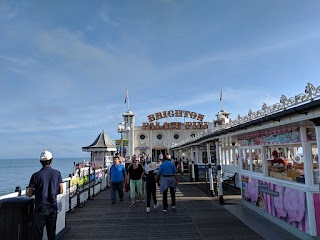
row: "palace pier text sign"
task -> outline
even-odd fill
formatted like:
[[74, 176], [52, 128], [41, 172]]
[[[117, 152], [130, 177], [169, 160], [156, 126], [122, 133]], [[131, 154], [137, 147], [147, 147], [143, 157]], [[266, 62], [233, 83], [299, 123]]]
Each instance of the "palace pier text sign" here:
[[[147, 123], [142, 123], [142, 129], [145, 130], [171, 129], [180, 129], [184, 127], [186, 129], [207, 129], [208, 127], [208, 122], [203, 122], [204, 116], [203, 114], [197, 113], [191, 111], [181, 110], [168, 110], [170, 111], [166, 111], [158, 112], [154, 114], [148, 115], [148, 118], [149, 122]], [[170, 122], [158, 123], [160, 122], [153, 123], [153, 121], [156, 121], [160, 119], [167, 118], [169, 117], [177, 117], [190, 118], [196, 120], [197, 122], [193, 121], [193, 122]]]

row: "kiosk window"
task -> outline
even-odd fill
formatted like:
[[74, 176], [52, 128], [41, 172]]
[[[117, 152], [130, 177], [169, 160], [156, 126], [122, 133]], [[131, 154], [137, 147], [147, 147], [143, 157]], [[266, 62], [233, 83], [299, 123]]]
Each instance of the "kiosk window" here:
[[292, 181], [300, 183], [305, 183], [304, 172], [304, 161], [302, 149], [302, 145], [293, 145], [295, 146], [279, 147], [271, 147], [267, 149], [268, 161], [268, 176], [279, 179], [288, 181]]
[[313, 172], [314, 184], [315, 184], [319, 185], [320, 183], [320, 177], [319, 166], [318, 155], [318, 151], [317, 144], [315, 143], [313, 144], [311, 144], [312, 157], [313, 165]]
[[262, 173], [262, 153], [261, 149], [252, 149], [252, 169], [255, 173], [256, 172]]
[[242, 169], [245, 170], [250, 170], [250, 163], [251, 165], [250, 157], [250, 153], [249, 149], [243, 149], [241, 150], [242, 164]]

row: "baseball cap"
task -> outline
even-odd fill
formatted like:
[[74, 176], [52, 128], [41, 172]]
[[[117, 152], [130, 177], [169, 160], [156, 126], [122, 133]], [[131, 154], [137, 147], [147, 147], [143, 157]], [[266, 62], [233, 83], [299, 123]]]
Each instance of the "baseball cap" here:
[[40, 156], [40, 161], [44, 161], [51, 160], [53, 157], [52, 153], [50, 151], [46, 150], [42, 152]]

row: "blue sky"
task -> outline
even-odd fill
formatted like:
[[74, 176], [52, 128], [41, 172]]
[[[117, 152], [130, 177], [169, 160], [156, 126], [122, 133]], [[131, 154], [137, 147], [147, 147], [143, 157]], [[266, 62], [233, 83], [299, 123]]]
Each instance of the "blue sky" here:
[[[81, 147], [90, 145], [103, 129], [114, 140], [120, 138], [117, 127], [128, 107], [124, 104], [125, 90], [129, 91], [130, 108], [136, 115], [137, 125], [147, 121], [147, 115], [163, 110], [188, 110], [204, 114], [206, 122], [212, 120], [221, 108], [231, 112], [231, 118], [247, 114], [249, 109], [255, 111], [260, 110], [263, 103], [270, 105], [278, 102], [282, 94], [291, 97], [303, 92], [308, 82], [320, 86], [320, 0], [299, 1], [295, 0], [228, 0], [224, 1], [208, 0], [190, 0], [80, 1], [0, 0], [0, 71], [1, 75], [0, 100], [0, 158], [38, 158], [42, 150], [50, 149], [56, 157], [87, 157], [90, 153], [83, 153]], [[218, 101], [221, 88], [223, 92], [223, 102]]]

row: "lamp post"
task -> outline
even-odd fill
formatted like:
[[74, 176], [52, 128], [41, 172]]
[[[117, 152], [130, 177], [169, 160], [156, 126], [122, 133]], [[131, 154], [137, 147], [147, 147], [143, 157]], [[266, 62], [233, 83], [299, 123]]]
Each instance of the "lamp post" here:
[[123, 133], [128, 133], [130, 131], [130, 127], [129, 126], [125, 127], [125, 123], [123, 122], [121, 123], [119, 123], [118, 128], [118, 133], [122, 134], [121, 135], [121, 157], [123, 157]]

